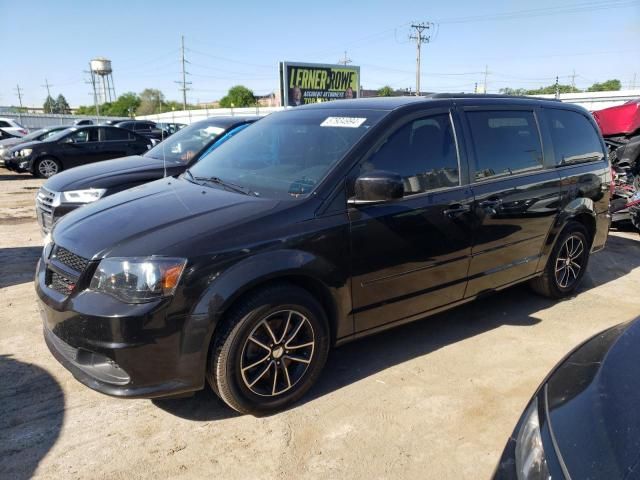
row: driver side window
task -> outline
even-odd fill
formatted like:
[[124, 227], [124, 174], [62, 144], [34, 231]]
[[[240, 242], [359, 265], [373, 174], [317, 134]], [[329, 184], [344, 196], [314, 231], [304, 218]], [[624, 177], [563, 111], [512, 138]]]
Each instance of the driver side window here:
[[416, 194], [447, 187], [459, 186], [459, 175], [458, 158], [452, 125], [448, 114], [440, 114], [414, 120], [402, 126], [388, 137], [386, 141], [374, 154], [361, 164], [360, 173], [376, 170], [382, 170], [399, 174], [403, 179], [405, 196]]

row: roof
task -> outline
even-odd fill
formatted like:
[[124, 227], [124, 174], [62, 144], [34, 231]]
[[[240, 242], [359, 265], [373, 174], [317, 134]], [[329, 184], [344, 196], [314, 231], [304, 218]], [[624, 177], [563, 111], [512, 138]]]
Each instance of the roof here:
[[345, 100], [338, 100], [339, 104], [335, 102], [326, 102], [311, 104], [295, 107], [297, 109], [333, 109], [337, 108], [344, 109], [364, 109], [391, 110], [404, 106], [424, 102], [432, 102], [437, 100], [474, 99], [479, 100], [483, 99], [498, 100], [502, 103], [518, 103], [522, 104], [535, 102], [550, 103], [557, 105], [559, 101], [525, 96], [516, 96], [496, 94], [441, 93], [437, 93], [426, 96], [413, 96], [385, 97], [365, 98]]

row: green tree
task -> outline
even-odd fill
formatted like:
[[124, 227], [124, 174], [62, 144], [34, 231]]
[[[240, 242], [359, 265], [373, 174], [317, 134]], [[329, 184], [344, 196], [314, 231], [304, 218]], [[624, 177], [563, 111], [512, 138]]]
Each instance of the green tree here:
[[126, 92], [118, 97], [114, 102], [105, 105], [103, 109], [101, 109], [101, 113], [107, 116], [124, 117], [128, 117], [137, 111], [141, 104], [141, 99], [135, 92]]
[[511, 88], [508, 87], [504, 88], [500, 88], [499, 93], [507, 95], [520, 96], [525, 95], [527, 94], [527, 90], [523, 88]]
[[71, 109], [65, 97], [61, 94], [60, 93], [55, 101], [55, 113], [64, 114], [69, 114], [71, 113]]
[[43, 109], [44, 113], [55, 113], [56, 107], [56, 103], [54, 99], [50, 96], [48, 95], [43, 105]]
[[611, 79], [601, 83], [595, 83], [587, 89], [588, 92], [609, 91], [616, 91], [621, 90], [621, 84], [620, 80], [616, 79]]
[[234, 107], [247, 107], [255, 105], [256, 101], [253, 92], [249, 89], [241, 85], [237, 85], [230, 88], [226, 96], [220, 100], [220, 106], [225, 108]]
[[394, 92], [393, 88], [389, 85], [385, 85], [377, 91], [377, 96], [382, 97], [388, 97], [393, 96]]
[[[551, 85], [547, 86], [536, 89], [526, 90], [526, 95], [549, 94], [556, 94], [556, 84]], [[559, 84], [557, 88], [560, 93], [578, 93], [582, 91], [571, 85]]]
[[164, 94], [158, 89], [147, 88], [141, 92], [139, 97], [140, 103], [136, 110], [136, 115], [147, 115], [164, 112], [163, 106], [165, 99]]

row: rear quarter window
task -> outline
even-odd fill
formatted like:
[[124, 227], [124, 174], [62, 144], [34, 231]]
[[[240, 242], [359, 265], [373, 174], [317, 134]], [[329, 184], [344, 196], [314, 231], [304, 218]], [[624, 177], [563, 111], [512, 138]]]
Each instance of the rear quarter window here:
[[560, 165], [602, 160], [605, 156], [599, 135], [590, 121], [582, 114], [569, 110], [546, 108], [544, 110], [551, 134], [556, 164]]

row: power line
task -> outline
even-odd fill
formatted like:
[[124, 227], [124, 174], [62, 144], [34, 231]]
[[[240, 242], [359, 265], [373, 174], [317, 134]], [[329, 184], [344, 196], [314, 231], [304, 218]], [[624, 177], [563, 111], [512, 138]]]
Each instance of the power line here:
[[487, 21], [510, 20], [525, 17], [545, 16], [552, 15], [578, 13], [585, 11], [592, 11], [615, 8], [619, 8], [636, 5], [638, 4], [637, 0], [615, 0], [611, 1], [598, 1], [586, 2], [570, 5], [530, 9], [499, 13], [462, 17], [454, 17], [441, 19], [436, 23], [443, 24], [468, 23], [482, 21]]
[[428, 43], [430, 39], [430, 36], [424, 33], [424, 32], [430, 28], [433, 24], [429, 23], [420, 23], [418, 24], [412, 24], [411, 28], [415, 30], [415, 34], [409, 36], [409, 39], [416, 40], [416, 95], [419, 96], [420, 94], [420, 80], [421, 58], [421, 47], [422, 43]]

